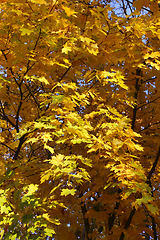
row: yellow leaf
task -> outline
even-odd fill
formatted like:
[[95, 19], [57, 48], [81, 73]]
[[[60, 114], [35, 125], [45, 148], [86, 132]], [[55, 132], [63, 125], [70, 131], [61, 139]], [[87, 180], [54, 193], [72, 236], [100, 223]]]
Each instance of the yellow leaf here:
[[156, 58], [160, 57], [160, 52], [155, 51], [157, 52], [147, 53], [144, 57], [144, 59], [152, 58]]
[[50, 222], [55, 224], [56, 225], [60, 225], [60, 223], [58, 219], [51, 219], [48, 213], [44, 213], [43, 216], [44, 218]]
[[62, 6], [68, 17], [69, 15], [69, 17], [72, 16], [76, 17], [77, 16], [73, 14], [77, 13], [72, 9], [68, 7], [64, 6]]
[[95, 41], [87, 37], [80, 36], [80, 40], [83, 42], [86, 42], [89, 46], [91, 42], [93, 42]]
[[21, 28], [20, 30], [21, 32], [22, 37], [23, 36], [27, 34], [28, 35], [30, 35], [33, 31], [34, 30], [30, 30], [26, 28]]
[[54, 153], [54, 149], [53, 148], [49, 146], [45, 143], [44, 148], [49, 150], [52, 154]]
[[98, 46], [97, 44], [90, 44], [89, 48], [88, 46], [87, 49], [90, 54], [97, 55], [99, 53]]
[[47, 5], [47, 2], [44, 0], [29, 0], [33, 3], [39, 4], [43, 4]]
[[62, 189], [61, 195], [64, 196], [70, 195], [68, 194], [74, 195], [76, 190], [74, 189]]
[[123, 144], [123, 142], [118, 139], [113, 139], [113, 145], [114, 145], [118, 148], [120, 148]]
[[67, 46], [66, 43], [62, 49], [62, 53], [68, 54], [69, 51], [72, 51], [72, 48], [69, 46]]
[[0, 175], [3, 175], [5, 172], [5, 168], [6, 170], [5, 165], [1, 159], [0, 162]]
[[49, 84], [48, 80], [44, 77], [42, 77], [38, 78], [39, 81], [45, 83], [45, 84]]
[[32, 195], [34, 193], [38, 190], [38, 185], [36, 184], [30, 184], [28, 188], [28, 193], [25, 195], [29, 196], [27, 195]]

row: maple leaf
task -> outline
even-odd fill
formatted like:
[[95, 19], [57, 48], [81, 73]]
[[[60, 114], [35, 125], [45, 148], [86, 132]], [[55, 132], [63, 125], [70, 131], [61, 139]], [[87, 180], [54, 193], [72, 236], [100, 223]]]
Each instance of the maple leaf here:
[[75, 195], [76, 190], [74, 189], [62, 189], [61, 195], [64, 196], [66, 196], [70, 194], [71, 195]]
[[45, 84], [49, 84], [48, 80], [44, 77], [41, 77], [37, 79], [39, 80], [39, 81], [43, 83], [44, 81]]
[[[44, 213], [43, 215], [43, 219], [44, 218], [50, 222], [56, 224], [56, 225], [60, 225], [59, 221], [57, 220], [59, 219], [51, 219], [48, 213]], [[54, 230], [53, 231], [54, 233]]]
[[72, 51], [72, 48], [69, 46], [65, 45], [62, 49], [62, 53], [69, 54], [67, 53]]
[[74, 10], [69, 7], [65, 6], [62, 6], [68, 17], [69, 15], [69, 17], [72, 16], [76, 17], [75, 13], [76, 13]]
[[33, 31], [34, 30], [30, 30], [26, 28], [22, 28], [20, 29], [21, 33], [22, 36], [26, 35], [30, 35]]
[[46, 228], [45, 229], [46, 235], [51, 237], [54, 236], [52, 235], [56, 233], [54, 229]]
[[39, 4], [43, 4], [47, 5], [47, 2], [44, 0], [29, 0], [33, 3]]
[[159, 164], [160, 150], [159, 144], [160, 140], [159, 114], [160, 108], [159, 76], [160, 64], [159, 41], [160, 35], [159, 10], [158, 1], [146, 0], [129, 1], [125, 0], [113, 1], [98, 1], [44, 0], [30, 0], [26, 1], [6, 0], [1, 1], [0, 60], [1, 71], [0, 78], [0, 209], [1, 216], [0, 223], [0, 239], [7, 239], [81, 239], [83, 234], [87, 239], [110, 238], [114, 240], [137, 239], [144, 237], [159, 239], [159, 207], [160, 203], [159, 194], [160, 170]]

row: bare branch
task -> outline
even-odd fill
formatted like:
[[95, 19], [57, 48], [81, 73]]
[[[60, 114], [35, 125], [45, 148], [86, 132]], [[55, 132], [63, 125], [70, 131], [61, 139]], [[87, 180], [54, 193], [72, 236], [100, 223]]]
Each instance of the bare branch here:
[[147, 180], [150, 180], [152, 176], [152, 175], [154, 172], [158, 162], [160, 154], [160, 145], [155, 159], [155, 160], [149, 173], [148, 172]]

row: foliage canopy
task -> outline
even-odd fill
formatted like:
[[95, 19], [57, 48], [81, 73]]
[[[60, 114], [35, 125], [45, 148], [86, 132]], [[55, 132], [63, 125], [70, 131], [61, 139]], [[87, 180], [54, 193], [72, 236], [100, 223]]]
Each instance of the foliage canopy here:
[[102, 1], [94, 0], [90, 1], [82, 0], [2, 0], [0, 4], [0, 132], [0, 231], [1, 239], [79, 239], [84, 240], [105, 239], [109, 240], [138, 239], [158, 239], [160, 235], [160, 220], [159, 216], [160, 198], [159, 186], [160, 180], [160, 166], [158, 162], [160, 153], [160, 114], [160, 85], [159, 81], [160, 73], [160, 13], [158, 0], [133, 0]]

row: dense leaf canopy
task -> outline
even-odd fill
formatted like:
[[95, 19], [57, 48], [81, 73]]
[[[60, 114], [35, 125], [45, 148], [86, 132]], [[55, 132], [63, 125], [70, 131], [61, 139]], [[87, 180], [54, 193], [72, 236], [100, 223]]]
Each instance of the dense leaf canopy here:
[[160, 220], [159, 216], [160, 200], [160, 166], [158, 162], [160, 153], [160, 13], [158, 0], [117, 0], [113, 1], [59, 0], [0, 0], [0, 7], [0, 231], [1, 239], [46, 239], [65, 240], [72, 239], [88, 240], [103, 239], [110, 240], [137, 239], [160, 239]]

